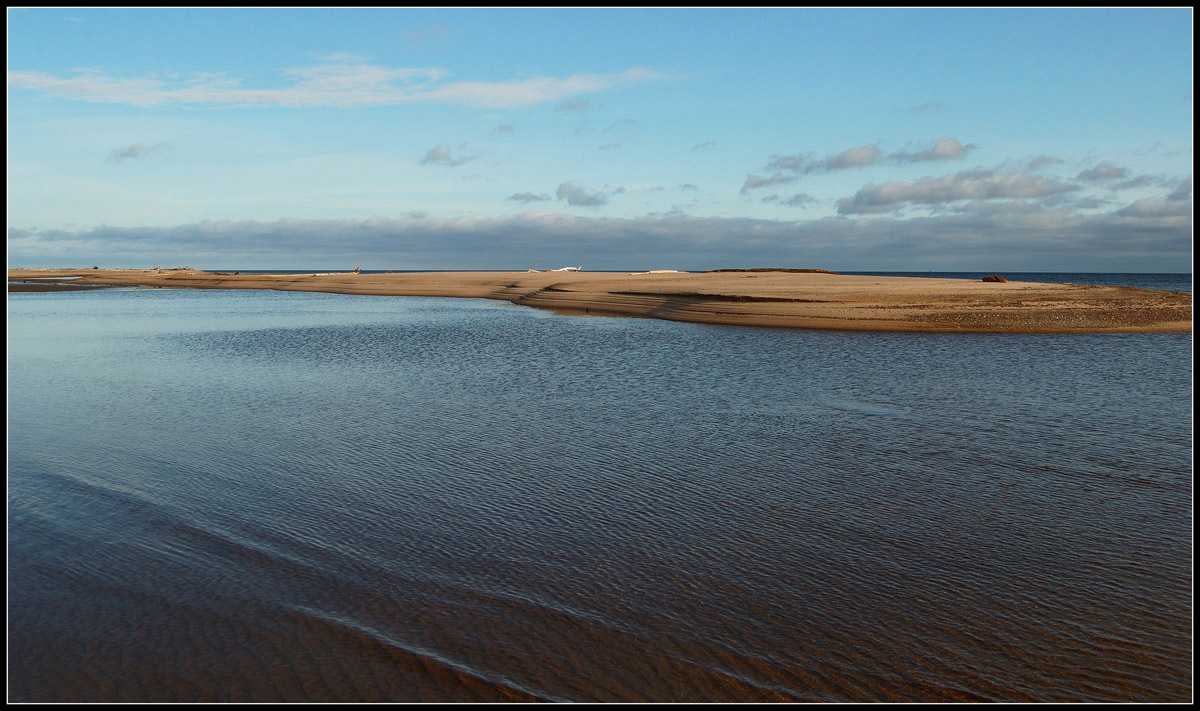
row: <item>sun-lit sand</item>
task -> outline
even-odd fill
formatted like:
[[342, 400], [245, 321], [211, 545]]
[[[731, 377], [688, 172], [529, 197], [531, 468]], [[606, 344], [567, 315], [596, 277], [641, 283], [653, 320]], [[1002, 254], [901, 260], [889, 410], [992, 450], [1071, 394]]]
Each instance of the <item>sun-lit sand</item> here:
[[644, 317], [711, 324], [870, 331], [1051, 333], [1090, 332], [1192, 332], [1192, 297], [1186, 294], [1122, 287], [1016, 282], [999, 283], [960, 279], [837, 275], [829, 273], [785, 271], [731, 271], [688, 273], [659, 270], [647, 272], [473, 272], [277, 274], [248, 274], [186, 270], [57, 270], [9, 269], [10, 291], [39, 289], [11, 283], [32, 280], [46, 291], [56, 284], [233, 289], [267, 289], [373, 295], [489, 298], [571, 314]]

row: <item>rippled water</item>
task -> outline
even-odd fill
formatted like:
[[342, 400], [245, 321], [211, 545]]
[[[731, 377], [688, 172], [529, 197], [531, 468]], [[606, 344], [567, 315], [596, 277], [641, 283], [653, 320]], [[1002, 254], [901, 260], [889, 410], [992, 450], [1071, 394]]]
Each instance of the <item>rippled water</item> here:
[[9, 295], [9, 693], [11, 701], [577, 701], [1126, 701], [1191, 699], [1191, 335], [962, 335], [839, 333], [703, 326], [650, 320], [564, 317], [498, 302], [265, 292], [120, 290]]

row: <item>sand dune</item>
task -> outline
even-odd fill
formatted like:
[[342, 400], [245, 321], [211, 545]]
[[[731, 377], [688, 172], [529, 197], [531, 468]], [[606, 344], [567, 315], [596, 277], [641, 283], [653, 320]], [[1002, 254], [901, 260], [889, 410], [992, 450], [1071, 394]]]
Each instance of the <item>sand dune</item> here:
[[792, 271], [650, 272], [481, 272], [262, 274], [184, 270], [88, 270], [9, 270], [10, 292], [14, 281], [34, 279], [48, 290], [53, 284], [235, 289], [267, 289], [373, 295], [463, 297], [498, 299], [564, 313], [615, 316], [648, 317], [709, 324], [872, 331], [1057, 333], [1120, 332], [1192, 332], [1192, 298], [1187, 294], [1120, 287], [1014, 282], [998, 283], [959, 279], [867, 276]]

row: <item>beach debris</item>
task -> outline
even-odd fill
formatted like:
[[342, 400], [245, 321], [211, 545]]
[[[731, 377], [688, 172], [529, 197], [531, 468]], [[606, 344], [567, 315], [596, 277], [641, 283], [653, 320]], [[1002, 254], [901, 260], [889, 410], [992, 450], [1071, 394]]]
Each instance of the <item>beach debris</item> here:
[[357, 267], [351, 272], [354, 274], [360, 274], [361, 272], [361, 267]]
[[557, 272], [576, 272], [581, 271], [582, 266], [570, 267], [569, 266], [556, 269], [551, 269], [548, 271]]
[[990, 282], [1007, 283], [1008, 280], [1004, 277], [1000, 275], [990, 275], [982, 278], [982, 282]]

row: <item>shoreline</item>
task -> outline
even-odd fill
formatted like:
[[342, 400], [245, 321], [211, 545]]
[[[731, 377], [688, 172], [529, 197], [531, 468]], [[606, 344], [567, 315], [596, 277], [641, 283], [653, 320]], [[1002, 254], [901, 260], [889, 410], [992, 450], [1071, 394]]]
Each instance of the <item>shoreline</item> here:
[[9, 269], [9, 291], [59, 291], [111, 286], [158, 288], [259, 289], [387, 296], [428, 296], [495, 299], [566, 314], [655, 318], [706, 324], [858, 331], [953, 333], [1135, 333], [1192, 331], [1192, 295], [1128, 287], [1020, 282], [997, 282], [944, 278], [844, 275], [820, 270], [726, 270], [703, 272], [437, 272], [258, 274], [177, 269]]

